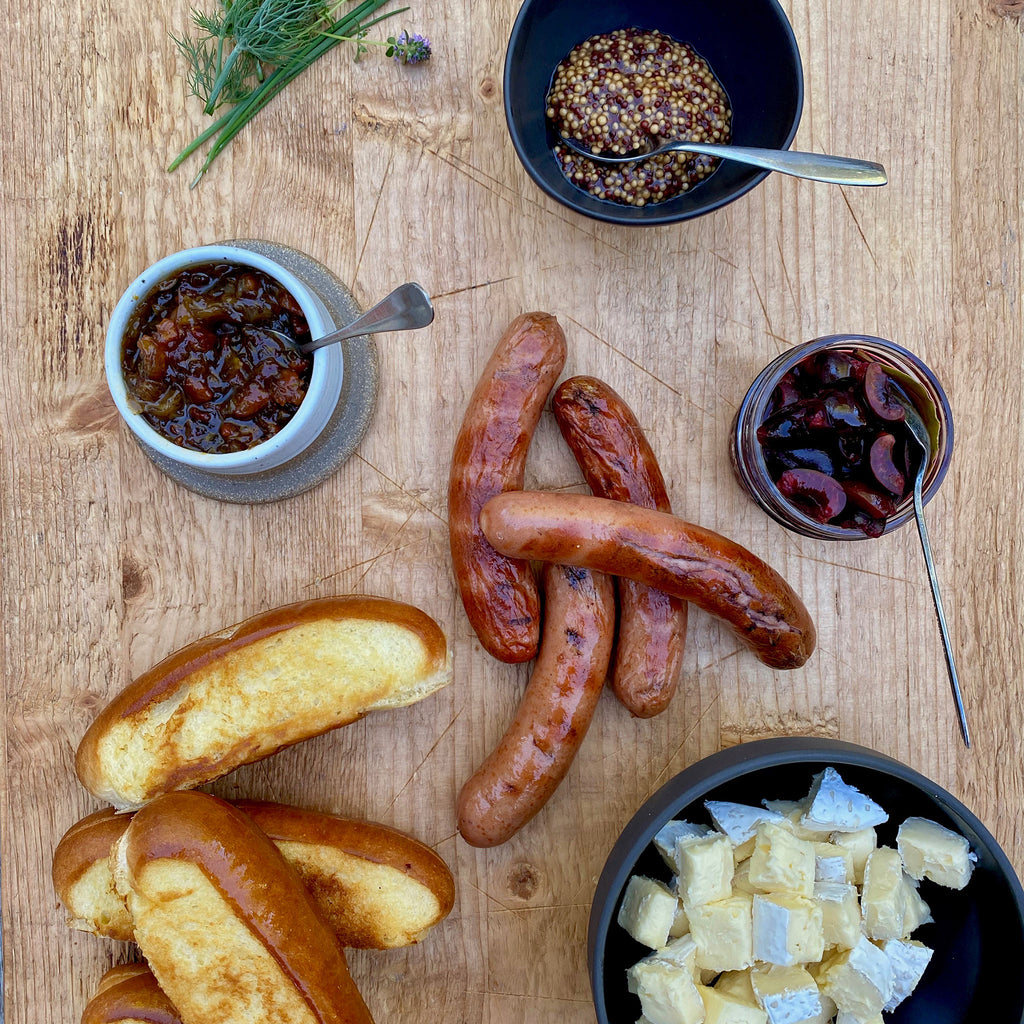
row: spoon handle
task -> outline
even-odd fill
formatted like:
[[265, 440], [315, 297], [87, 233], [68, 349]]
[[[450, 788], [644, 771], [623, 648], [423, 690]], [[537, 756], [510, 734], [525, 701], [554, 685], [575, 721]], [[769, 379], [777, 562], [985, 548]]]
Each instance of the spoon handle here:
[[693, 153], [731, 160], [801, 178], [830, 183], [863, 186], [879, 186], [887, 183], [887, 175], [884, 167], [879, 163], [851, 158], [797, 151], [764, 149], [751, 147], [714, 145], [685, 141], [670, 143], [658, 149]]
[[921, 475], [916, 476], [913, 495], [915, 517], [922, 546], [936, 614], [938, 622], [946, 664], [962, 737], [967, 749], [971, 746], [970, 736], [949, 634], [941, 599], [927, 528], [924, 520]]
[[400, 286], [371, 308], [346, 326], [300, 346], [302, 352], [309, 354], [324, 346], [362, 335], [383, 332], [416, 329], [430, 325], [435, 315], [429, 296], [419, 284], [409, 282]]

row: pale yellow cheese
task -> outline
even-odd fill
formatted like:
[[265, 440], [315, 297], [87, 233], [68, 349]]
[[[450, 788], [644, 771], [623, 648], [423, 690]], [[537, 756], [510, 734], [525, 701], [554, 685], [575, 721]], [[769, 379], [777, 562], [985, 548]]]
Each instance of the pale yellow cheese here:
[[861, 905], [864, 929], [869, 938], [879, 940], [903, 937], [907, 902], [907, 896], [903, 880], [903, 867], [899, 853], [895, 850], [887, 847], [879, 847], [870, 854], [865, 866]]
[[815, 856], [813, 843], [799, 838], [785, 825], [768, 822], [759, 825], [756, 835], [755, 847], [750, 859], [749, 882], [767, 892], [787, 892], [809, 897], [813, 895], [815, 871]]
[[633, 965], [627, 972], [628, 990], [638, 996], [641, 1003], [643, 1017], [652, 1024], [702, 1024], [704, 1017], [704, 1006], [691, 973], [686, 967], [657, 956], [650, 956]]
[[821, 961], [825, 946], [822, 909], [819, 903], [812, 899], [787, 893], [753, 895], [752, 900], [753, 938], [753, 953], [755, 960], [782, 966], [790, 966], [800, 963]]
[[675, 920], [679, 900], [663, 882], [635, 874], [629, 879], [616, 920], [636, 941], [653, 949], [657, 949], [667, 945]]
[[696, 964], [701, 968], [719, 971], [741, 970], [753, 964], [752, 942], [752, 896], [740, 894], [722, 900], [697, 906], [689, 912], [691, 935], [697, 946]]
[[738, 1000], [714, 987], [698, 986], [698, 991], [703, 1001], [705, 1010], [704, 1024], [768, 1024], [768, 1015], [755, 1003]]
[[716, 834], [705, 838], [691, 840], [677, 847], [677, 860], [678, 866], [677, 889], [688, 915], [691, 907], [727, 898], [731, 893], [734, 866], [732, 844], [725, 835]]
[[868, 827], [858, 831], [846, 833], [833, 832], [828, 840], [834, 845], [850, 850], [853, 860], [853, 881], [858, 885], [862, 883], [865, 864], [869, 855], [877, 846], [877, 833], [873, 827]]
[[897, 846], [907, 872], [914, 879], [928, 878], [937, 884], [958, 890], [964, 888], [971, 876], [974, 864], [969, 844], [966, 838], [931, 820], [918, 817], [907, 818], [898, 831]]
[[862, 935], [855, 947], [837, 954], [825, 962], [818, 973], [818, 983], [822, 991], [836, 1003], [838, 1010], [867, 1019], [877, 1015], [891, 996], [893, 983], [892, 970], [886, 955]]
[[855, 946], [861, 934], [862, 919], [856, 886], [837, 883], [819, 883], [815, 885], [814, 897], [822, 910], [824, 940], [826, 947], [837, 947], [841, 949], [848, 949]]
[[757, 1005], [756, 997], [753, 990], [751, 979], [751, 973], [749, 969], [726, 972], [721, 974], [715, 984], [716, 990], [731, 997], [735, 1000], [744, 1001], [753, 1005]]
[[800, 1024], [818, 1019], [823, 1009], [818, 986], [807, 970], [798, 966], [773, 966], [765, 968], [755, 968], [751, 973], [752, 985], [758, 1002], [766, 1011], [772, 1024]]
[[917, 882], [904, 873], [903, 881], [906, 904], [906, 911], [904, 921], [904, 931], [903, 938], [907, 938], [921, 925], [933, 922], [929, 906], [920, 895]]
[[814, 846], [815, 854], [815, 881], [850, 883], [854, 882], [854, 865], [852, 849], [829, 842], [816, 842]]

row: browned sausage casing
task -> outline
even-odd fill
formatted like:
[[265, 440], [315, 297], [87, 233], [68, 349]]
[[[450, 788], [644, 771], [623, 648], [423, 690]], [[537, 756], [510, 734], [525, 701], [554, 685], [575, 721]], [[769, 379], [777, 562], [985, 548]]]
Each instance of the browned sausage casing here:
[[718, 534], [665, 513], [597, 497], [537, 492], [519, 492], [495, 496], [480, 513], [481, 528], [496, 549], [511, 556], [576, 565], [634, 579], [682, 598], [723, 619], [764, 664], [781, 669], [800, 668], [814, 650], [816, 633], [808, 612], [788, 583], [770, 566], [742, 546]]
[[[557, 423], [595, 495], [671, 513], [671, 507], [661, 470], [643, 431], [628, 405], [609, 385], [591, 376], [577, 376], [563, 382], [556, 390], [551, 403]], [[688, 616], [686, 601], [621, 576], [616, 581], [619, 600], [619, 621], [611, 680], [612, 690], [632, 715], [646, 719], [666, 709], [677, 687], [683, 659]]]
[[528, 661], [536, 655], [540, 633], [539, 593], [529, 562], [509, 558], [494, 551], [479, 529], [478, 513], [487, 500], [499, 493], [522, 488], [527, 451], [548, 394], [561, 372], [566, 358], [565, 337], [554, 316], [540, 312], [522, 314], [511, 323], [495, 349], [472, 396], [455, 443], [449, 480], [449, 529], [453, 568], [467, 615], [484, 648], [498, 660], [513, 663]]
[[516, 717], [494, 750], [461, 789], [457, 806], [459, 831], [467, 842], [478, 847], [491, 847], [505, 842], [541, 809], [567, 773], [591, 721], [604, 684], [613, 644], [615, 615], [614, 587], [609, 577], [580, 568], [548, 564], [541, 575], [545, 596], [545, 625], [539, 654]]

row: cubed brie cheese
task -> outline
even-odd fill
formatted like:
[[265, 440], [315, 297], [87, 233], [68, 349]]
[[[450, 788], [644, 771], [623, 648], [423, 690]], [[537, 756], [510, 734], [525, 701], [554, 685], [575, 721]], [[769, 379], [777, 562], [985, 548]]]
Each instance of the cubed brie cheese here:
[[689, 911], [691, 935], [697, 946], [696, 964], [701, 968], [719, 971], [741, 970], [753, 964], [752, 942], [752, 898], [744, 893], [726, 899], [696, 906]]
[[853, 877], [852, 881], [859, 885], [863, 882], [863, 873], [867, 858], [877, 845], [877, 835], [873, 826], [858, 831], [845, 833], [836, 832], [831, 834], [829, 842], [843, 849], [849, 850], [853, 860]]
[[821, 906], [813, 899], [786, 893], [754, 895], [752, 899], [753, 955], [755, 960], [775, 965], [786, 966], [821, 960], [825, 944]]
[[651, 954], [649, 959], [657, 958], [671, 962], [686, 968], [694, 977], [697, 972], [696, 961], [696, 944], [690, 935], [685, 935], [670, 942], [664, 947]]
[[931, 820], [918, 817], [910, 817], [899, 827], [897, 845], [907, 872], [913, 879], [927, 878], [940, 885], [959, 890], [965, 887], [971, 876], [976, 858], [971, 852], [967, 838]]
[[681, 820], [673, 819], [666, 823], [655, 835], [653, 841], [655, 847], [667, 865], [674, 873], [678, 871], [676, 860], [676, 850], [679, 843], [694, 839], [702, 838], [712, 833], [712, 829], [706, 825], [696, 824]]
[[903, 879], [906, 904], [903, 938], [910, 936], [919, 926], [933, 922], [929, 906], [921, 896], [918, 889], [919, 883], [904, 872]]
[[907, 896], [903, 880], [903, 866], [898, 851], [887, 847], [880, 847], [869, 855], [865, 868], [861, 904], [865, 932], [869, 938], [880, 940], [903, 937], [907, 903]]
[[809, 841], [800, 839], [784, 825], [766, 821], [758, 826], [755, 838], [755, 847], [750, 859], [749, 882], [765, 892], [787, 892], [810, 897], [813, 893], [815, 866], [814, 845]]
[[862, 935], [853, 948], [837, 954], [823, 964], [818, 976], [818, 982], [822, 991], [835, 1002], [838, 1010], [869, 1019], [878, 1014], [891, 996], [893, 987], [893, 975], [891, 966], [885, 954]]
[[744, 970], [722, 972], [715, 984], [716, 990], [736, 1000], [747, 1002], [754, 1005], [758, 1005], [752, 986], [750, 969]]
[[759, 824], [764, 821], [782, 822], [782, 815], [769, 809], [725, 801], [706, 801], [705, 806], [718, 830], [728, 836], [734, 846], [738, 846], [753, 838]]
[[814, 846], [815, 854], [815, 881], [846, 883], [851, 883], [854, 879], [853, 855], [851, 850], [830, 842], [816, 842]]
[[704, 1024], [767, 1024], [768, 1018], [764, 1010], [754, 1003], [738, 1000], [712, 987], [697, 986], [704, 1004], [705, 1012]]
[[822, 911], [823, 930], [825, 946], [849, 949], [856, 945], [861, 935], [861, 911], [856, 887], [850, 884], [827, 882], [815, 882], [814, 897]]
[[640, 998], [643, 1017], [653, 1024], [701, 1024], [704, 1018], [704, 1007], [691, 972], [686, 967], [656, 956], [648, 957], [629, 968], [627, 972], [627, 982], [630, 991]]
[[893, 975], [893, 987], [890, 997], [883, 1007], [883, 1011], [891, 1011], [910, 995], [916, 987], [929, 963], [934, 951], [920, 942], [900, 939], [890, 939], [882, 943], [880, 947], [889, 961]]
[[766, 1013], [771, 1024], [801, 1024], [819, 1019], [822, 1011], [822, 1005], [818, 987], [809, 973], [801, 967], [775, 967], [755, 968], [751, 973], [752, 986], [759, 1003]]
[[640, 875], [634, 875], [629, 879], [617, 917], [618, 924], [626, 930], [636, 941], [653, 949], [658, 949], [667, 945], [674, 922], [679, 901], [663, 882]]
[[732, 845], [726, 835], [714, 834], [703, 838], [691, 840], [677, 846], [678, 875], [677, 880], [678, 891], [689, 916], [692, 907], [726, 898], [730, 895], [734, 868]]
[[888, 815], [878, 804], [844, 781], [834, 768], [828, 767], [815, 777], [808, 798], [808, 807], [800, 821], [804, 827], [815, 829], [822, 828], [833, 831], [850, 832], [878, 825], [888, 820]]

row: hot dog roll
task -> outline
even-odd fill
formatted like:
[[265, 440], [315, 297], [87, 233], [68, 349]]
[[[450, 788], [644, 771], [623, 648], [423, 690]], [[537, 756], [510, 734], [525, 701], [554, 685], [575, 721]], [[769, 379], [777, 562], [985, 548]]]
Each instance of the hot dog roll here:
[[610, 577], [578, 568], [551, 564], [544, 566], [542, 578], [545, 597], [544, 632], [538, 657], [516, 716], [493, 752], [461, 789], [457, 805], [459, 830], [466, 842], [478, 847], [491, 847], [507, 841], [541, 809], [564, 778], [589, 727], [606, 678], [614, 636], [615, 612], [614, 588]]
[[132, 913], [136, 939], [160, 985], [187, 1024], [356, 1024], [372, 1024], [372, 1018], [351, 978], [342, 949], [298, 875], [273, 844], [248, 816], [225, 802], [201, 792], [178, 792], [161, 796], [138, 812], [113, 850], [114, 878]]
[[[594, 377], [578, 376], [564, 381], [556, 390], [551, 405], [562, 434], [575, 457], [590, 488], [596, 496], [628, 502], [665, 512], [672, 510], [660, 467], [645, 435], [631, 409], [612, 387]], [[688, 614], [686, 601], [621, 576], [616, 581], [619, 604], [619, 619], [611, 679], [612, 690], [632, 715], [647, 719], [665, 710], [677, 688], [684, 654]]]
[[630, 578], [682, 598], [723, 619], [763, 663], [782, 670], [802, 666], [814, 650], [815, 628], [804, 605], [786, 581], [766, 563], [734, 541], [671, 515], [608, 499], [582, 495], [520, 492], [496, 496], [482, 509], [480, 519], [484, 533], [495, 548], [511, 556], [571, 564]]
[[[270, 838], [299, 873], [343, 947], [386, 949], [414, 944], [450, 912], [454, 901], [454, 881], [444, 861], [431, 849], [409, 835], [385, 825], [267, 802], [245, 800], [236, 802]], [[115, 889], [110, 860], [111, 849], [128, 828], [132, 816], [108, 809], [89, 815], [71, 827], [56, 846], [52, 870], [55, 892], [68, 911], [68, 924], [73, 928], [121, 940], [133, 939], [132, 921], [124, 899]]]
[[536, 655], [540, 632], [539, 595], [532, 569], [526, 561], [508, 558], [495, 552], [479, 530], [478, 515], [483, 504], [496, 493], [522, 488], [527, 451], [545, 402], [564, 365], [566, 353], [565, 337], [554, 316], [536, 311], [516, 317], [499, 341], [472, 395], [455, 442], [450, 472], [448, 503], [450, 544], [454, 572], [467, 616], [482, 645], [494, 658], [511, 663], [528, 661]]
[[275, 609], [184, 647], [139, 677], [102, 711], [84, 736], [76, 755], [76, 772], [87, 789], [120, 809], [135, 808], [163, 792], [196, 787], [299, 741], [352, 722], [377, 709], [399, 707], [418, 701], [451, 681], [451, 667], [445, 636], [435, 621], [413, 606], [379, 598], [352, 596], [316, 600]]
[[145, 964], [123, 964], [114, 967], [104, 974], [93, 997], [86, 1006], [80, 1024], [183, 1024], [180, 1015], [170, 1000], [160, 988], [153, 974]]

